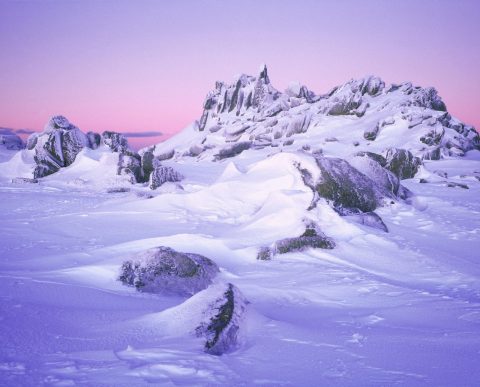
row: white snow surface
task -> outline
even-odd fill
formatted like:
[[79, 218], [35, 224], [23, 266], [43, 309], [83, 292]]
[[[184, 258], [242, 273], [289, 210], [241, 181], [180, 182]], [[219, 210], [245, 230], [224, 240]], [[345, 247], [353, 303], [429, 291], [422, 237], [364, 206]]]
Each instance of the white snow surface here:
[[[400, 385], [417, 386], [477, 386], [480, 379], [480, 201], [480, 151], [472, 150], [462, 157], [445, 155], [441, 161], [425, 161], [415, 178], [401, 181], [415, 195], [410, 202], [395, 201], [377, 210], [390, 232], [364, 226], [338, 215], [322, 198], [311, 212], [312, 191], [304, 184], [296, 164], [318, 174], [312, 154], [297, 149], [304, 145], [323, 148], [324, 154], [347, 158], [360, 149], [381, 152], [392, 145], [420, 152], [414, 132], [395, 117], [395, 124], [385, 125], [376, 141], [362, 141], [363, 127], [355, 131], [356, 117], [327, 116], [328, 124], [316, 130], [294, 135], [294, 145], [248, 149], [235, 157], [212, 162], [218, 149], [210, 148], [195, 158], [183, 155], [203, 137], [206, 144], [225, 145], [224, 128], [207, 136], [195, 124], [154, 150], [157, 155], [175, 148], [175, 158], [161, 162], [186, 176], [181, 185], [169, 183], [154, 191], [141, 184], [132, 185], [116, 174], [118, 155], [103, 148], [82, 150], [73, 164], [32, 184], [11, 183], [12, 177], [31, 177], [32, 151], [21, 150], [0, 166], [0, 234], [0, 323], [0, 382], [5, 386], [66, 385], [119, 386], [167, 385], [384, 386]], [[191, 298], [141, 293], [117, 281], [121, 264], [132, 255], [156, 246], [167, 246], [179, 251], [201, 254], [215, 261], [221, 270], [214, 284]], [[202, 339], [194, 334], [206, 304], [225, 283], [235, 284], [249, 302], [236, 350], [218, 357], [204, 353]], [[258, 249], [280, 239], [300, 235], [305, 229], [305, 219], [316, 222], [324, 233], [337, 243], [333, 250], [315, 249], [275, 256], [271, 261], [256, 260]], [[291, 93], [299, 93], [300, 87], [291, 87]], [[382, 111], [372, 121], [377, 122], [381, 114], [392, 115]], [[339, 141], [325, 141], [332, 136]]]

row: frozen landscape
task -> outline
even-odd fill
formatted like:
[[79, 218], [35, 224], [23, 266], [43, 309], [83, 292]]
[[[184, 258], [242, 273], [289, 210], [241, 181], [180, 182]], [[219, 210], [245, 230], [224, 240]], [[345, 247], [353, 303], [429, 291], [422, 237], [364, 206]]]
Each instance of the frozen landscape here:
[[86, 133], [62, 116], [51, 117], [42, 133], [31, 134], [25, 145], [11, 130], [0, 131], [0, 209], [1, 213], [0, 276], [1, 313], [0, 384], [8, 386], [39, 385], [66, 386], [218, 385], [333, 386], [393, 385], [424, 386], [479, 386], [480, 374], [480, 137], [474, 128], [451, 116], [436, 90], [405, 83], [391, 86], [375, 76], [349, 81], [324, 94], [316, 94], [303, 85], [293, 83], [284, 93], [274, 88], [265, 66], [255, 76], [239, 75], [231, 82], [218, 82], [205, 99], [203, 115], [177, 135], [160, 144], [134, 152], [123, 136], [115, 132]]

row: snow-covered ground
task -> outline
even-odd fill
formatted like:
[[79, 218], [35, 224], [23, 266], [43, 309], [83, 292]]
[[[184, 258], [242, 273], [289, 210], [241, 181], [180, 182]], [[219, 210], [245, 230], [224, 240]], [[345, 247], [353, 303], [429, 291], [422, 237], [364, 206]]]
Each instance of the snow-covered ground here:
[[[476, 386], [480, 381], [480, 200], [480, 151], [469, 151], [465, 157], [426, 162], [415, 178], [401, 182], [416, 195], [410, 204], [398, 201], [377, 210], [390, 232], [360, 225], [338, 215], [322, 198], [315, 209], [307, 212], [313, 193], [304, 184], [294, 162], [307, 166], [312, 162], [308, 155], [271, 148], [247, 151], [234, 158], [216, 162], [194, 158], [166, 161], [186, 177], [180, 188], [171, 182], [154, 191], [136, 184], [127, 192], [107, 192], [109, 187], [125, 187], [124, 183], [115, 173], [115, 155], [84, 149], [74, 164], [40, 180], [39, 184], [11, 183], [11, 170], [0, 169], [0, 278], [1, 313], [0, 380], [2, 385], [93, 385], [132, 386], [152, 384], [171, 385], [228, 385], [359, 386], [363, 385]], [[195, 333], [197, 304], [210, 295], [211, 287], [191, 298], [141, 293], [117, 281], [121, 263], [135, 253], [157, 246], [168, 246], [180, 251], [199, 253], [212, 259], [222, 269], [218, 280], [235, 284], [250, 302], [236, 351], [220, 356], [207, 355]], [[271, 261], [256, 260], [258, 248], [279, 239], [301, 234], [305, 215], [316, 221], [324, 233], [336, 241], [334, 250], [319, 249], [275, 256]], [[448, 182], [466, 184], [468, 188], [446, 186]]]

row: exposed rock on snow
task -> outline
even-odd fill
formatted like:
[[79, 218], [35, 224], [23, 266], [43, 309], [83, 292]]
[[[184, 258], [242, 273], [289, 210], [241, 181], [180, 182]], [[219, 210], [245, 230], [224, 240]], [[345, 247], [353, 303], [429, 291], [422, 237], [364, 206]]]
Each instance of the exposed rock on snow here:
[[409, 150], [392, 148], [387, 150], [385, 157], [387, 161], [385, 167], [396, 175], [400, 179], [406, 179], [413, 178], [417, 172], [419, 167], [421, 164], [421, 160], [413, 155]]
[[159, 165], [161, 163], [156, 163], [153, 171], [150, 175], [149, 186], [152, 190], [156, 189], [162, 185], [167, 182], [177, 182], [181, 181], [184, 177], [179, 172], [175, 171], [172, 167]]
[[177, 252], [171, 248], [162, 246], [145, 251], [136, 255], [130, 260], [124, 262], [121, 269], [119, 280], [127, 285], [134, 286], [141, 292], [187, 295], [192, 295], [205, 288], [210, 285], [213, 279], [219, 271], [218, 267], [213, 261], [199, 254]]
[[250, 148], [252, 143], [248, 142], [240, 142], [229, 147], [221, 149], [216, 156], [216, 160], [221, 160], [227, 158], [233, 157], [237, 155]]
[[18, 177], [12, 179], [12, 183], [17, 184], [33, 184], [38, 183], [38, 179], [26, 178]]
[[238, 288], [230, 283], [225, 286], [223, 293], [211, 304], [205, 312], [205, 320], [196, 330], [198, 336], [202, 336], [206, 338], [204, 349], [207, 353], [215, 355], [221, 355], [235, 349], [244, 314], [247, 308], [247, 302], [245, 298]]
[[378, 155], [364, 153], [364, 156], [357, 156], [350, 159], [350, 164], [373, 181], [387, 192], [393, 195], [404, 199], [409, 196], [408, 190], [400, 184], [400, 179], [391, 171], [383, 167], [377, 160], [383, 163], [385, 161], [385, 166], [387, 161]]
[[55, 116], [50, 119], [42, 133], [33, 135], [32, 139], [28, 143], [29, 149], [33, 146], [35, 150], [35, 154], [34, 158], [37, 165], [34, 171], [34, 177], [37, 178], [49, 175], [57, 171], [61, 168], [71, 165], [74, 161], [76, 156], [88, 143], [87, 136], [71, 123], [64, 116]]
[[87, 135], [88, 141], [88, 147], [92, 149], [97, 149], [100, 145], [102, 140], [102, 136], [98, 133], [93, 132], [89, 132], [85, 135]]
[[390, 194], [382, 189], [371, 179], [350, 165], [347, 161], [337, 158], [317, 157], [316, 160], [321, 173], [320, 181], [316, 182], [315, 188], [319, 196], [332, 201], [333, 207], [341, 214], [346, 214], [362, 212], [370, 212], [380, 205], [383, 199]]
[[128, 176], [132, 184], [143, 181], [143, 174], [140, 156], [137, 154], [132, 152], [131, 154], [120, 153], [119, 157], [117, 175], [124, 175]]
[[365, 130], [363, 135], [366, 140], [370, 141], [374, 141], [376, 138], [380, 129], [379, 126], [378, 122], [373, 128]]
[[304, 233], [298, 237], [287, 238], [276, 241], [272, 247], [261, 247], [257, 255], [257, 259], [262, 260], [270, 260], [277, 254], [283, 254], [293, 252], [300, 252], [310, 248], [334, 249], [335, 245], [334, 241], [323, 233], [318, 226], [312, 223], [307, 223]]
[[127, 138], [123, 134], [111, 131], [104, 131], [102, 134], [103, 143], [107, 146], [114, 152], [123, 153], [127, 153], [131, 152], [129, 148]]
[[25, 145], [20, 137], [11, 130], [6, 128], [0, 128], [0, 148], [2, 147], [8, 150], [20, 150], [26, 147], [25, 146]]

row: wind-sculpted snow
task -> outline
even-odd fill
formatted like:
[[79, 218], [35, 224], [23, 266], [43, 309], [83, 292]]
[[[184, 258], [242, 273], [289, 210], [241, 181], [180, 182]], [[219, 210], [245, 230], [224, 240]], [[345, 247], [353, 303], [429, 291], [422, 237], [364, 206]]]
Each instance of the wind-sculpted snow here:
[[158, 247], [138, 254], [130, 260], [124, 262], [122, 266], [119, 278], [124, 284], [133, 286], [138, 290], [143, 292], [188, 295], [192, 295], [206, 288], [217, 274], [219, 270], [216, 264], [209, 259], [199, 254], [185, 253], [178, 252], [168, 247]]

